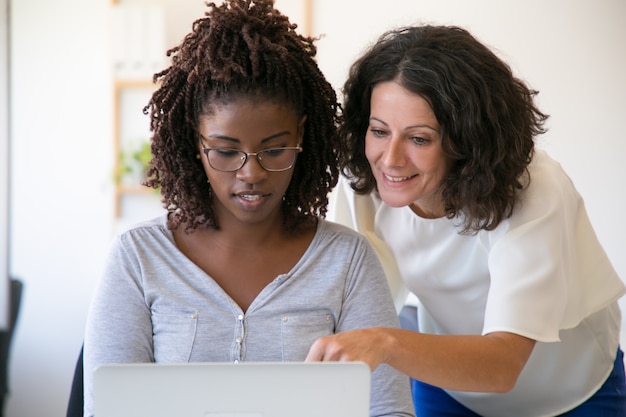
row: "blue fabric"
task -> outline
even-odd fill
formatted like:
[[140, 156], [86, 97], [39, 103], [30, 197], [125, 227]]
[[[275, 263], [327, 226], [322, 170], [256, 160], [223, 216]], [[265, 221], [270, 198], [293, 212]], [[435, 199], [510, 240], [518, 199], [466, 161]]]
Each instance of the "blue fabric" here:
[[442, 389], [411, 378], [411, 386], [416, 416], [423, 417], [481, 417], [479, 414], [475, 413], [457, 401]]
[[613, 370], [601, 388], [588, 400], [579, 406], [572, 410], [560, 415], [560, 417], [587, 417], [591, 416], [614, 417], [622, 417], [626, 416], [626, 379], [623, 358], [623, 351], [619, 348], [618, 350]]
[[[588, 417], [592, 416], [613, 417], [626, 417], [626, 380], [622, 350], [618, 348], [613, 370], [603, 385], [592, 397], [576, 408], [561, 415], [558, 417]], [[442, 389], [411, 378], [411, 385], [416, 415], [420, 417], [481, 417], [480, 415], [472, 411], [454, 399]]]

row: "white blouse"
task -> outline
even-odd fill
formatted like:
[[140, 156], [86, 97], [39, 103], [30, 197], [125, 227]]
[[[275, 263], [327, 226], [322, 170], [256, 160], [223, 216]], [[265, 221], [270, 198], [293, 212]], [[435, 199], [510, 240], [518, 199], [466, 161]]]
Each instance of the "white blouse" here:
[[465, 236], [458, 233], [459, 219], [426, 219], [418, 217], [409, 207], [395, 208], [387, 206], [375, 195], [355, 195], [343, 179], [331, 196], [329, 219], [345, 224], [365, 234], [381, 258], [398, 307], [406, 298], [405, 287], [418, 298], [419, 331], [436, 334], [485, 334], [498, 331], [513, 332], [539, 341], [514, 389], [506, 394], [448, 392], [471, 409], [484, 416], [551, 416], [571, 409], [592, 395], [602, 384], [612, 369], [618, 345], [621, 316], [617, 301], [625, 292], [625, 288], [597, 239], [589, 220], [582, 199], [561, 166], [538, 148], [529, 169], [531, 181], [514, 213], [494, 230]]

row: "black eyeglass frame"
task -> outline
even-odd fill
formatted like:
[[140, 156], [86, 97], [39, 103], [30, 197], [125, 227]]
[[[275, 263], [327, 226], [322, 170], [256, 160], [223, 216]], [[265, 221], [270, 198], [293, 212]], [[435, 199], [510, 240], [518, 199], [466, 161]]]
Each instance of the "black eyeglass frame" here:
[[[217, 147], [203, 147], [203, 151], [211, 168], [223, 172], [234, 172], [240, 170], [245, 164], [250, 156], [254, 156], [261, 167], [268, 172], [282, 172], [291, 169], [294, 165], [297, 159], [297, 154], [303, 151], [302, 146], [297, 146], [295, 147], [281, 147], [264, 149], [257, 152], [247, 152], [236, 149]], [[262, 154], [273, 151], [297, 151], [296, 156], [288, 167], [281, 169], [269, 169], [263, 165]], [[239, 154], [241, 163], [237, 168], [225, 170], [215, 167], [211, 162], [209, 155], [211, 150], [233, 152]]]

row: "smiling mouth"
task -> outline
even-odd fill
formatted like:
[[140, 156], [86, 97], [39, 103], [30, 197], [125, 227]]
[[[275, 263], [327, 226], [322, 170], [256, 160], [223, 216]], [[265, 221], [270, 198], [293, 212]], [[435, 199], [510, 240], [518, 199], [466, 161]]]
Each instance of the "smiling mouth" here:
[[390, 182], [395, 182], [393, 183], [405, 181], [413, 178], [417, 176], [417, 175], [398, 177], [390, 176], [386, 174], [383, 174], [384, 178]]

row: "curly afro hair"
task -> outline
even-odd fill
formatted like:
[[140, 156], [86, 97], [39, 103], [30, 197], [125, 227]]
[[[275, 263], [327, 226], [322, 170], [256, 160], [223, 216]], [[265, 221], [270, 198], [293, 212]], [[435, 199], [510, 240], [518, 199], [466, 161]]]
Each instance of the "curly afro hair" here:
[[305, 116], [303, 151], [298, 158], [291, 182], [283, 199], [284, 228], [288, 231], [297, 231], [327, 214], [328, 194], [337, 183], [339, 172], [337, 161], [339, 106], [334, 89], [325, 78], [315, 61], [316, 49], [313, 38], [300, 35], [296, 32], [297, 25], [290, 23], [288, 18], [273, 7], [273, 0], [226, 0], [222, 4], [208, 3], [205, 17], [194, 22], [192, 30], [180, 44], [166, 52], [171, 58], [171, 66], [153, 76], [159, 86], [143, 111], [150, 116], [152, 161], [147, 173], [146, 187], [160, 188], [163, 206], [171, 212], [169, 226], [173, 229], [184, 223], [186, 232], [201, 227], [220, 228], [212, 205], [212, 194], [201, 162], [198, 158], [199, 130], [199, 117], [210, 113], [215, 106], [246, 97], [267, 99], [293, 108], [298, 116]]

